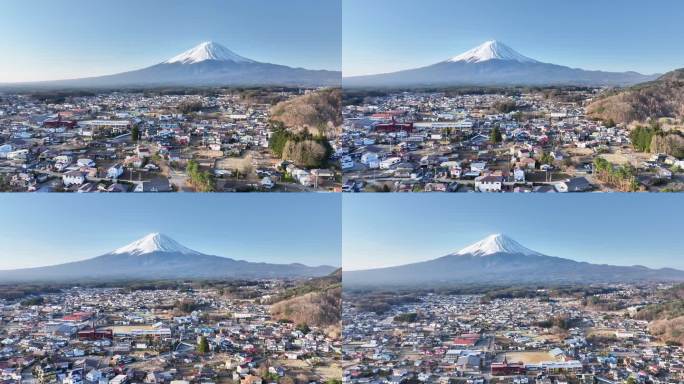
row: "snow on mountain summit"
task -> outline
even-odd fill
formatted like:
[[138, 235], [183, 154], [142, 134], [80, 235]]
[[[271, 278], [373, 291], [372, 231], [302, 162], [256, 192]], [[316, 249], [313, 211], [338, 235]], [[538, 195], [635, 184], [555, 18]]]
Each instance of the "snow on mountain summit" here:
[[531, 250], [523, 246], [514, 240], [502, 234], [494, 234], [488, 236], [482, 240], [468, 246], [453, 254], [454, 255], [462, 255], [485, 256], [499, 253], [520, 254], [528, 256], [542, 255], [539, 253]]
[[496, 59], [499, 60], [515, 61], [523, 63], [537, 63], [538, 61], [525, 56], [517, 52], [508, 46], [496, 40], [490, 40], [466, 52], [448, 60], [448, 62], [457, 62], [478, 63]]
[[158, 233], [151, 233], [142, 238], [131, 243], [112, 252], [112, 254], [123, 254], [142, 255], [157, 252], [166, 252], [186, 254], [198, 254], [200, 253], [183, 246], [166, 235]]
[[178, 63], [185, 64], [194, 64], [209, 60], [220, 61], [229, 61], [239, 63], [253, 63], [254, 61], [241, 56], [233, 52], [227, 48], [215, 42], [203, 42], [195, 47], [176, 56], [163, 63], [168, 64]]

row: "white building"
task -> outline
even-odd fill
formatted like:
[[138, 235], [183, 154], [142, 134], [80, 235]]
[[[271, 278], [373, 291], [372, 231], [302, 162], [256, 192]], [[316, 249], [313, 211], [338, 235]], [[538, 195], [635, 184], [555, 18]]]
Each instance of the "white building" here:
[[480, 176], [475, 179], [475, 189], [481, 192], [500, 192], [502, 189], [503, 177], [499, 176]]
[[124, 172], [124, 168], [121, 163], [117, 163], [109, 168], [107, 172], [107, 177], [111, 179], [118, 179]]
[[76, 185], [82, 185], [86, 180], [86, 173], [79, 171], [71, 171], [64, 174], [63, 173], [62, 179], [65, 186]]

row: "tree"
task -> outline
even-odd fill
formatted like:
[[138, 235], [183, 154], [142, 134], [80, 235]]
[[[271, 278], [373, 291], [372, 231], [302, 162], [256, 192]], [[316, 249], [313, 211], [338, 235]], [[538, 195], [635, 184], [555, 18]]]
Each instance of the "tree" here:
[[177, 108], [178, 112], [185, 114], [196, 112], [200, 111], [203, 107], [203, 106], [202, 102], [198, 101], [184, 101], [179, 104]]
[[553, 157], [548, 153], [544, 152], [541, 157], [540, 159], [540, 163], [543, 164], [552, 164], [553, 162]]
[[297, 325], [296, 329], [301, 332], [305, 334], [308, 334], [311, 330], [307, 323], [302, 323], [298, 325]]
[[207, 171], [202, 172], [199, 167], [199, 163], [194, 160], [189, 160], [186, 167], [186, 171], [190, 179], [190, 183], [200, 192], [212, 192], [216, 189], [215, 185], [215, 181], [213, 175]]
[[12, 189], [7, 176], [3, 175], [0, 175], [0, 192], [8, 192], [12, 190]]
[[134, 125], [131, 131], [131, 140], [135, 142], [137, 142], [140, 138], [140, 131], [138, 127]]
[[493, 108], [500, 113], [509, 113], [515, 110], [517, 106], [515, 101], [511, 100], [501, 100], [503, 101], [498, 101], [493, 104]]
[[197, 348], [197, 352], [202, 355], [207, 354], [209, 351], [209, 345], [207, 340], [205, 336], [202, 336], [198, 344]]
[[502, 135], [499, 127], [497, 126], [495, 126], [491, 132], [490, 136], [490, 140], [491, 142], [496, 144], [501, 142], [502, 140]]

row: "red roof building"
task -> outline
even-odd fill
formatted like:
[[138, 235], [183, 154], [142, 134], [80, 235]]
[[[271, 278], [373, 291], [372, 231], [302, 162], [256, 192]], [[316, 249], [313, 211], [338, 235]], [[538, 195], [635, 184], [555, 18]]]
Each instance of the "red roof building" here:
[[464, 334], [454, 339], [454, 345], [458, 346], [471, 347], [475, 345], [480, 339], [480, 335], [478, 334]]

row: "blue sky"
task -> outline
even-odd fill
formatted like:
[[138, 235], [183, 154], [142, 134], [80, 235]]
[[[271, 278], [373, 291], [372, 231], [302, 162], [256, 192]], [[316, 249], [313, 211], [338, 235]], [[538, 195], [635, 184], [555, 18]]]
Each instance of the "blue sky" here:
[[309, 265], [341, 265], [341, 198], [337, 194], [192, 194], [97, 196], [14, 194], [5, 194], [0, 199], [0, 210], [3, 218], [0, 222], [0, 269], [49, 265], [95, 257], [114, 250], [153, 232], [161, 232], [190, 248], [203, 253], [253, 261], [280, 263], [300, 262]]
[[681, 24], [684, 13], [684, 2], [677, 0], [657, 0], [645, 2], [640, 0], [441, 0], [343, 0], [343, 71], [345, 76], [386, 72], [429, 65], [457, 55], [488, 40], [500, 40], [523, 54], [541, 61], [581, 68], [620, 71], [634, 70], [644, 73], [660, 73], [684, 66], [684, 52], [681, 48], [684, 34]]
[[456, 251], [493, 233], [503, 233], [529, 248], [548, 255], [595, 263], [619, 265], [644, 265], [650, 267], [672, 267], [684, 270], [684, 249], [681, 245], [681, 222], [684, 212], [681, 196], [664, 194], [591, 194], [545, 195], [421, 194], [417, 195], [395, 194], [343, 196], [342, 255], [344, 269], [348, 270], [397, 265], [433, 259]]
[[241, 55], [255, 60], [305, 68], [341, 70], [341, 0], [287, 0], [283, 1], [261, 0], [128, 0], [106, 1], [80, 0], [1, 0], [0, 5], [0, 47], [0, 82], [47, 80], [110, 74], [141, 68], [161, 62], [205, 41], [216, 41]]

